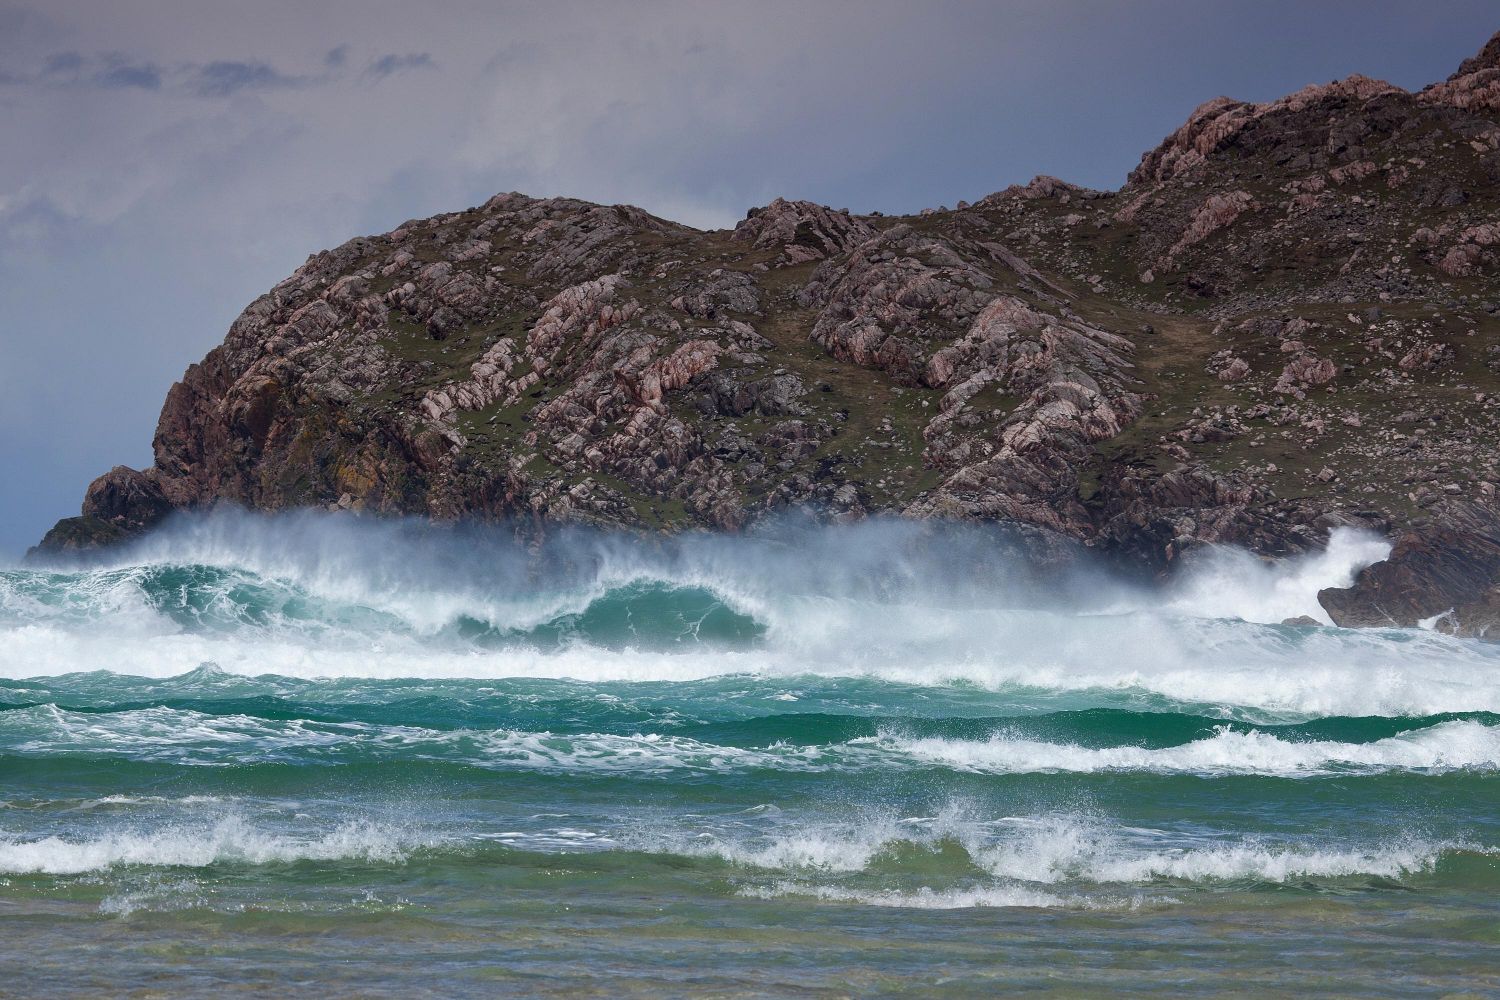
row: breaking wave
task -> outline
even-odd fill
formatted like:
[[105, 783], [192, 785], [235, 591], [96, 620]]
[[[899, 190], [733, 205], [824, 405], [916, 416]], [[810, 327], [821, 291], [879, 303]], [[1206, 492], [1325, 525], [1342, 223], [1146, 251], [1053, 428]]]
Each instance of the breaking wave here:
[[1027, 540], [993, 530], [896, 522], [822, 528], [791, 522], [749, 536], [690, 535], [666, 540], [571, 532], [530, 549], [504, 535], [311, 513], [268, 517], [222, 512], [179, 523], [94, 567], [0, 570], [0, 677], [25, 678], [99, 670], [164, 678], [210, 664], [234, 674], [296, 677], [571, 678], [592, 682], [689, 681], [733, 675], [863, 677], [911, 685], [971, 685], [1025, 696], [1049, 693], [1125, 706], [1155, 698], [1188, 707], [1225, 706], [1292, 715], [1429, 715], [1453, 711], [1500, 711], [1500, 649], [1418, 630], [1352, 631], [1278, 624], [1292, 614], [1319, 616], [1317, 589], [1346, 582], [1357, 567], [1385, 553], [1383, 541], [1338, 530], [1325, 553], [1273, 565], [1227, 550], [1205, 556], [1171, 591], [1142, 590], [1080, 559], [1040, 561]]
[[401, 863], [413, 849], [432, 844], [404, 828], [354, 821], [321, 833], [301, 836], [262, 829], [240, 817], [231, 815], [208, 823], [186, 823], [149, 831], [122, 830], [83, 840], [52, 836], [32, 840], [0, 839], [0, 873], [70, 875], [125, 866], [201, 868], [217, 864], [285, 864], [303, 861], [351, 861]]
[[741, 896], [805, 895], [821, 900], [923, 908], [1002, 906], [1135, 908], [1147, 902], [1170, 902], [1172, 888], [1322, 883], [1333, 886], [1350, 880], [1408, 882], [1473, 857], [1493, 863], [1498, 851], [1477, 844], [1411, 835], [1361, 844], [1238, 836], [1209, 840], [1155, 830], [1120, 827], [1088, 814], [1043, 814], [980, 819], [959, 803], [935, 815], [906, 817], [867, 812], [838, 821], [764, 811], [761, 822], [702, 828], [680, 822], [665, 826], [644, 821], [626, 830], [546, 829], [531, 832], [449, 831], [441, 835], [404, 824], [363, 819], [289, 828], [229, 812], [136, 828], [126, 826], [83, 837], [0, 838], [0, 874], [70, 876], [116, 869], [193, 869], [321, 863], [401, 865], [447, 858], [482, 866], [526, 863], [528, 855], [570, 854], [573, 866], [612, 865], [615, 857], [674, 858], [728, 869]]
[[[1038, 895], [1037, 902], [1003, 905], [1057, 905], [1049, 887], [1209, 885], [1231, 883], [1281, 884], [1295, 881], [1364, 878], [1403, 879], [1432, 872], [1446, 858], [1469, 854], [1493, 857], [1496, 851], [1470, 843], [1437, 841], [1414, 836], [1360, 845], [1237, 837], [1208, 842], [1172, 836], [1163, 831], [1116, 827], [1084, 813], [976, 819], [959, 806], [934, 816], [903, 818], [868, 814], [846, 822], [799, 825], [797, 829], [750, 836], [645, 832], [627, 844], [635, 849], [717, 859], [745, 869], [807, 876], [827, 875], [910, 878], [957, 883], [962, 891], [1023, 888]], [[833, 882], [833, 894], [858, 894], [847, 878]], [[794, 883], [775, 883], [777, 890], [797, 891]], [[911, 905], [903, 893], [888, 905]]]
[[380, 638], [425, 640], [478, 650], [522, 646], [553, 650], [576, 642], [613, 650], [638, 644], [653, 648], [679, 643], [736, 645], [753, 641], [764, 629], [752, 619], [731, 609], [707, 588], [650, 580], [635, 580], [583, 593], [534, 598], [504, 609], [444, 601], [442, 610], [392, 594], [384, 597], [318, 594], [288, 578], [267, 578], [243, 569], [200, 564], [149, 564], [68, 574], [0, 570], [0, 614], [14, 626], [65, 626], [112, 627], [127, 635], [191, 634], [305, 641]]
[[[1321, 614], [1315, 595], [1387, 551], [1382, 540], [1336, 531], [1325, 551], [1274, 565], [1226, 549], [1203, 554], [1168, 588], [1118, 578], [1076, 551], [994, 529], [876, 521], [836, 528], [784, 521], [744, 536], [635, 537], [569, 531], [530, 546], [488, 531], [317, 514], [264, 517], [221, 512], [187, 520], [91, 564], [0, 569], [0, 769], [9, 776], [0, 823], [0, 889], [45, 906], [59, 888], [121, 918], [140, 909], [282, 907], [395, 913], [411, 898], [477, 884], [501, 900], [516, 886], [553, 900], [558, 875], [606, 894], [665, 879], [675, 891], [774, 907], [818, 905], [932, 910], [994, 907], [1128, 911], [1232, 892], [1495, 887], [1497, 825], [1483, 804], [1500, 774], [1500, 647], [1419, 630], [1350, 630], [1282, 621]], [[351, 901], [351, 885], [383, 894]]]

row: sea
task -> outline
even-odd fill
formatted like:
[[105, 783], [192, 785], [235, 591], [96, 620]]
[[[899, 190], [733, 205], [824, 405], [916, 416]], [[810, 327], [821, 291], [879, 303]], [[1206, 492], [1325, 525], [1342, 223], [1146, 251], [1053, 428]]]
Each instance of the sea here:
[[86, 561], [0, 568], [0, 996], [718, 997], [1045, 996], [1500, 997], [1500, 645], [1416, 629], [1343, 630], [1327, 624], [1315, 596], [1386, 553], [1385, 541], [1341, 528], [1325, 551], [1272, 564], [1231, 548], [1196, 552], [1166, 587], [1131, 579], [1094, 560], [1057, 561], [1014, 532], [892, 520], [833, 526], [790, 517], [741, 533], [646, 537], [601, 531], [459, 527], [337, 514], [216, 512], [177, 520], [138, 543]]

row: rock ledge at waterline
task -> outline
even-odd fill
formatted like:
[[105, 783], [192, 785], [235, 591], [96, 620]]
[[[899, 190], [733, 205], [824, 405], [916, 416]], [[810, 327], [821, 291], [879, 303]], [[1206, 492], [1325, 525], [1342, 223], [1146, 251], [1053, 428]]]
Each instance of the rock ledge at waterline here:
[[1040, 539], [1068, 539], [1156, 575], [1201, 543], [1232, 543], [1271, 557], [1317, 548], [1337, 524], [1361, 524], [1393, 536], [1393, 557], [1321, 601], [1341, 625], [1407, 625], [1450, 612], [1439, 625], [1482, 635], [1500, 615], [1500, 449], [1500, 34], [1446, 80], [1414, 93], [1357, 74], [1261, 105], [1217, 97], [1147, 154], [1120, 191], [1090, 191], [1050, 177], [903, 218], [782, 200], [752, 211], [733, 231], [701, 232], [632, 208], [510, 194], [319, 253], [242, 313], [223, 342], [169, 391], [147, 471], [116, 467], [89, 486], [81, 516], [60, 521], [35, 552], [87, 549], [141, 533], [171, 512], [227, 501], [262, 510], [310, 506], [511, 522], [534, 532], [566, 521], [671, 531], [694, 526], [733, 530], [794, 505], [844, 520], [873, 514], [1011, 522]]

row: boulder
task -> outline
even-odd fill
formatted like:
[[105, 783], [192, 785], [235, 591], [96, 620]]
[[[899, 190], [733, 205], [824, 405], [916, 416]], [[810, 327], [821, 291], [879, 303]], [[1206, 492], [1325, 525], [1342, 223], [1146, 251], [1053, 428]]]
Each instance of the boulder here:
[[1450, 502], [1435, 508], [1433, 522], [1400, 534], [1388, 558], [1361, 570], [1351, 587], [1324, 589], [1317, 598], [1335, 623], [1342, 627], [1410, 627], [1466, 606], [1469, 620], [1478, 621], [1500, 582], [1500, 512], [1490, 505], [1470, 502]]

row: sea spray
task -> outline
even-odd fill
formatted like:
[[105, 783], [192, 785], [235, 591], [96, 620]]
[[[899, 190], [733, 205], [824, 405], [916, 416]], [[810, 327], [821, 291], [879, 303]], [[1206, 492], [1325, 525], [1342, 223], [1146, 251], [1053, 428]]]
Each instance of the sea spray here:
[[1165, 589], [1116, 578], [1080, 551], [1042, 560], [1026, 538], [984, 528], [879, 521], [827, 527], [792, 519], [747, 535], [647, 538], [572, 530], [528, 548], [503, 531], [319, 514], [271, 517], [221, 511], [189, 519], [87, 565], [0, 569], [0, 888], [14, 907], [76, 907], [75, 920], [293, 920], [288, 940], [327, 920], [428, 921], [475, 913], [476, 926], [524, 930], [560, 907], [633, 899], [634, 926], [654, 926], [677, 907], [770, 926], [808, 926], [809, 914], [847, 908], [898, 946], [920, 915], [1029, 913], [1031, 920], [1173, 920], [1177, 914], [1334, 905], [1394, 912], [1420, 896], [1476, 921], [1500, 890], [1495, 782], [1500, 776], [1500, 647], [1419, 630], [1352, 630], [1279, 624], [1385, 551], [1378, 539], [1336, 531], [1326, 551], [1275, 563], [1226, 550], [1205, 552]]
[[1214, 546], [1195, 554], [1190, 565], [1169, 591], [1162, 606], [1168, 610], [1201, 617], [1236, 618], [1252, 622], [1273, 623], [1304, 616], [1331, 625], [1331, 620], [1316, 599], [1320, 589], [1348, 587], [1359, 570], [1388, 556], [1391, 544], [1372, 532], [1340, 526], [1332, 530], [1324, 550], [1272, 562], [1231, 547]]
[[87, 670], [168, 678], [210, 664], [229, 674], [356, 678], [570, 678], [587, 682], [689, 682], [741, 675], [792, 682], [801, 677], [857, 678], [929, 688], [971, 685], [1009, 694], [1018, 710], [1046, 711], [1092, 703], [1263, 718], [1500, 711], [1500, 649], [1418, 630], [1354, 631], [1261, 624], [1291, 611], [1313, 612], [1318, 588], [1343, 582], [1363, 562], [1383, 555], [1385, 543], [1350, 531], [1334, 531], [1328, 551], [1272, 564], [1232, 551], [1209, 552], [1165, 592], [1127, 584], [1079, 558], [1040, 570], [1014, 535], [983, 528], [880, 521], [826, 527], [792, 519], [747, 536], [694, 535], [654, 539], [578, 531], [528, 549], [503, 531], [308, 513], [272, 517], [218, 510], [174, 525], [90, 567], [0, 570], [0, 677], [53, 676]]

